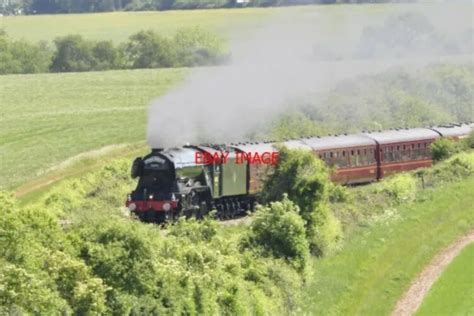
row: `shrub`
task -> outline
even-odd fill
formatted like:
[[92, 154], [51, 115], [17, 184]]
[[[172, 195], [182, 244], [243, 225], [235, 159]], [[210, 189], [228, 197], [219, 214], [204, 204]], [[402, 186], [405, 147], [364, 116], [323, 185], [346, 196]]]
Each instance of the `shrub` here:
[[56, 52], [55, 52], [51, 66], [51, 70], [55, 72], [63, 72], [101, 70], [117, 69], [123, 67], [120, 58], [121, 54], [111, 41], [100, 41], [96, 42], [83, 39], [81, 35], [70, 35], [55, 39]]
[[438, 164], [432, 168], [425, 171], [423, 176], [425, 182], [429, 185], [435, 185], [440, 182], [447, 182], [454, 181], [470, 176], [474, 174], [474, 153], [461, 152]]
[[433, 160], [438, 161], [443, 160], [451, 156], [456, 150], [456, 146], [453, 141], [446, 138], [440, 138], [431, 144], [431, 149]]
[[65, 300], [60, 297], [58, 292], [51, 288], [46, 277], [41, 278], [38, 274], [32, 273], [23, 268], [13, 264], [5, 262], [1, 259], [0, 264], [0, 314], [5, 315], [13, 315], [32, 314], [41, 315], [70, 314], [71, 311]]
[[55, 72], [89, 71], [93, 69], [95, 62], [92, 50], [93, 46], [91, 42], [85, 40], [79, 35], [68, 35], [68, 36], [56, 38], [54, 41], [56, 49], [51, 67], [51, 70]]
[[92, 54], [95, 60], [93, 70], [105, 70], [122, 68], [123, 66], [120, 59], [121, 57], [121, 52], [115, 47], [111, 41], [99, 41], [94, 44], [92, 48]]
[[382, 186], [378, 188], [378, 190], [387, 194], [392, 199], [397, 203], [404, 201], [409, 201], [413, 200], [416, 195], [417, 189], [417, 184], [416, 180], [412, 175], [407, 173], [408, 174], [399, 174], [389, 178], [382, 182]]
[[[278, 200], [282, 198], [283, 194], [287, 193], [290, 200], [294, 201], [299, 207], [301, 216], [305, 221], [308, 238], [312, 253], [319, 255], [323, 254], [336, 246], [341, 238], [341, 232], [339, 223], [332, 215], [328, 209], [330, 182], [327, 169], [325, 164], [314, 156], [311, 152], [303, 150], [292, 150], [282, 147], [279, 153], [279, 162], [274, 171], [265, 182], [264, 189], [262, 193], [263, 200], [268, 202]], [[329, 229], [326, 225], [331, 225], [335, 229]], [[330, 231], [337, 234], [324, 233]]]
[[48, 46], [44, 41], [37, 44], [32, 44], [22, 40], [14, 41], [8, 38], [4, 32], [0, 32], [0, 74], [12, 74], [33, 73], [48, 72], [51, 61], [51, 52]]
[[259, 248], [261, 247], [265, 253], [270, 254], [277, 258], [284, 258], [289, 260], [300, 270], [304, 270], [309, 254], [309, 246], [306, 237], [305, 225], [303, 220], [299, 215], [299, 208], [285, 196], [281, 202], [273, 202], [268, 206], [259, 206], [254, 216], [251, 224], [249, 233], [245, 242], [254, 247]]
[[131, 68], [153, 68], [172, 67], [177, 65], [176, 48], [173, 41], [158, 34], [151, 30], [146, 31], [141, 31], [131, 36], [130, 37], [128, 42], [125, 47], [125, 53], [127, 61]]
[[178, 30], [173, 39], [176, 50], [177, 60], [178, 65], [188, 67], [202, 65], [209, 65], [219, 63], [223, 58], [224, 53], [223, 52], [222, 42], [219, 38], [208, 32], [206, 32], [200, 28], [184, 28]]
[[471, 131], [471, 132], [463, 141], [465, 147], [473, 149], [474, 147], [474, 131]]

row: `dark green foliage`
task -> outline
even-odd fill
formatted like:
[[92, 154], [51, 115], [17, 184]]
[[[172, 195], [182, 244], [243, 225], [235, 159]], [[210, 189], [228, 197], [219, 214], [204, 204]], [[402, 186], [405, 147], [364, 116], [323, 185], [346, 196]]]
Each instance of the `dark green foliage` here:
[[5, 33], [0, 30], [0, 74], [10, 74], [33, 73], [47, 72], [51, 61], [51, 53], [47, 44], [43, 42], [36, 44], [32, 44], [22, 40], [10, 40]]
[[473, 149], [474, 147], [474, 131], [472, 131], [463, 141], [463, 143], [464, 147]]
[[131, 68], [148, 68], [171, 67], [175, 65], [176, 57], [176, 51], [169, 39], [165, 38], [150, 30], [146, 31], [142, 31], [131, 36], [125, 50], [126, 56]]
[[431, 151], [433, 159], [433, 160], [438, 161], [443, 160], [450, 157], [456, 150], [456, 145], [453, 141], [446, 138], [440, 138], [435, 141], [431, 146]]
[[311, 248], [312, 253], [321, 255], [335, 248], [341, 238], [341, 234], [340, 225], [328, 209], [330, 181], [328, 175], [328, 171], [324, 163], [318, 159], [310, 152], [303, 150], [290, 150], [284, 147], [279, 151], [279, 163], [276, 167], [274, 172], [270, 175], [265, 183], [264, 189], [262, 194], [264, 201], [268, 202], [273, 201], [280, 200], [286, 192], [289, 198], [299, 206], [301, 216], [305, 220], [308, 238]]
[[253, 218], [248, 235], [244, 241], [244, 245], [258, 249], [262, 249], [265, 254], [270, 254], [277, 258], [283, 258], [288, 260], [294, 264], [297, 269], [304, 270], [309, 256], [309, 245], [306, 237], [305, 222], [299, 215], [299, 208], [285, 196], [281, 202], [273, 202], [268, 206], [259, 206]]
[[210, 33], [198, 28], [181, 29], [172, 37], [164, 37], [151, 30], [139, 32], [129, 37], [129, 42], [116, 46], [110, 41], [93, 41], [85, 39], [79, 35], [70, 35], [54, 39], [55, 49], [52, 53], [44, 42], [34, 45], [24, 41], [11, 41], [4, 32], [0, 32], [0, 74], [18, 73], [57, 72], [71, 72], [94, 71], [131, 68], [152, 68], [187, 67], [209, 65], [220, 63], [227, 58], [222, 44], [222, 40]]
[[95, 61], [92, 52], [93, 44], [85, 40], [79, 35], [71, 35], [55, 39], [56, 50], [51, 67], [51, 70], [55, 72], [69, 72], [74, 71], [78, 72], [83, 71], [89, 71], [94, 69]]
[[79, 35], [71, 35], [55, 39], [56, 51], [54, 55], [51, 67], [51, 70], [55, 72], [74, 72], [98, 70], [104, 70], [120, 68], [121, 66], [119, 62], [120, 51], [116, 49], [111, 41], [104, 41], [94, 42], [85, 40]]
[[58, 218], [43, 208], [17, 208], [16, 202], [1, 192], [0, 199], [4, 202], [0, 208], [2, 215], [0, 222], [0, 254], [4, 262], [0, 266], [0, 281], [2, 285], [0, 292], [0, 306], [6, 311], [15, 311], [44, 314], [52, 314], [62, 311], [66, 313], [72, 311], [79, 314], [89, 313], [94, 314], [99, 314], [105, 310], [105, 294], [106, 288], [101, 280], [93, 277], [88, 267], [80, 260], [74, 257], [73, 247], [59, 224]]

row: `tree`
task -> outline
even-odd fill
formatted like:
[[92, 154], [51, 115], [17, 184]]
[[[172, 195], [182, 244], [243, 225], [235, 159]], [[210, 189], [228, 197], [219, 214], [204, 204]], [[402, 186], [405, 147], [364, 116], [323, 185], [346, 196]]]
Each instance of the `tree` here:
[[175, 44], [177, 57], [177, 62], [182, 66], [210, 65], [219, 62], [223, 55], [222, 41], [216, 36], [199, 28], [183, 28], [178, 30], [173, 39]]
[[151, 68], [172, 67], [176, 65], [176, 50], [172, 41], [159, 35], [151, 30], [146, 31], [141, 31], [131, 36], [125, 48], [125, 54], [129, 65], [133, 68]]
[[99, 41], [93, 45], [92, 52], [95, 62], [94, 70], [105, 70], [112, 69], [121, 68], [120, 56], [119, 51], [115, 47], [111, 41]]
[[4, 32], [0, 32], [0, 74], [7, 74], [34, 73], [47, 72], [51, 61], [51, 52], [48, 46], [44, 41], [37, 44], [32, 44], [22, 40], [12, 41]]
[[433, 160], [438, 161], [443, 160], [450, 157], [452, 154], [456, 152], [455, 144], [450, 140], [446, 138], [440, 138], [431, 144], [431, 151], [433, 159]]
[[342, 236], [340, 224], [328, 208], [330, 182], [327, 169], [323, 161], [317, 159], [315, 155], [309, 151], [303, 150], [292, 150], [282, 147], [279, 152], [279, 162], [274, 171], [267, 179], [264, 186], [262, 197], [264, 201], [269, 202], [279, 200], [283, 197], [285, 193], [288, 194], [288, 198], [296, 203], [299, 207], [301, 216], [305, 220], [307, 233], [312, 253], [317, 255], [321, 255], [336, 247]]
[[244, 241], [244, 245], [250, 245], [272, 255], [277, 258], [284, 258], [292, 262], [299, 271], [305, 268], [309, 255], [309, 245], [306, 237], [305, 222], [299, 215], [299, 207], [289, 200], [286, 195], [281, 202], [273, 202], [268, 206], [259, 206], [254, 216], [250, 226], [250, 230]]
[[64, 37], [60, 37], [54, 40], [56, 47], [56, 51], [53, 57], [53, 61], [50, 69], [55, 72], [87, 71], [93, 69], [95, 65], [95, 60], [93, 55], [91, 43], [86, 41], [79, 35], [69, 35]]

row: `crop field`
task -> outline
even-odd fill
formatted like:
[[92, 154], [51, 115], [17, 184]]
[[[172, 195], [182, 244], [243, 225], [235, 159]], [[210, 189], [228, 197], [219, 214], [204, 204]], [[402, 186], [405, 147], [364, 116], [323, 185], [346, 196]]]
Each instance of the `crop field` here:
[[[144, 29], [152, 29], [164, 35], [172, 35], [178, 28], [198, 26], [217, 33], [226, 38], [233, 36], [245, 36], [253, 31], [256, 27], [270, 17], [283, 12], [290, 13], [308, 12], [314, 14], [314, 18], [323, 23], [324, 31], [330, 30], [332, 34], [337, 34], [341, 30], [353, 32], [357, 30], [358, 25], [353, 23], [358, 18], [365, 22], [368, 17], [374, 22], [381, 21], [386, 14], [397, 12], [403, 12], [413, 8], [417, 9], [415, 4], [363, 4], [355, 6], [339, 5], [317, 6], [300, 6], [280, 8], [253, 8], [231, 9], [201, 10], [168, 11], [158, 12], [153, 11], [137, 12], [116, 12], [108, 13], [24, 16], [6, 16], [0, 17], [0, 28], [6, 31], [12, 38], [21, 38], [33, 41], [52, 41], [55, 37], [71, 34], [79, 34], [89, 39], [105, 39], [117, 42], [123, 41], [132, 34]], [[442, 12], [447, 8], [440, 6], [432, 5], [433, 9]], [[421, 6], [418, 11], [425, 10]]]
[[2, 115], [0, 119], [0, 152], [1, 156], [0, 187], [11, 188], [33, 178], [63, 161], [76, 155], [108, 145], [144, 141], [146, 130], [146, 108], [153, 98], [160, 95], [184, 77], [186, 69], [165, 69], [161, 70], [139, 70], [60, 74], [14, 75], [0, 76], [0, 101], [2, 108]]
[[[322, 259], [314, 259], [314, 274], [306, 292], [307, 297], [312, 297], [307, 300], [306, 312], [317, 315], [389, 315], [396, 302], [408, 287], [411, 281], [436, 254], [460, 236], [471, 230], [474, 224], [474, 197], [471, 193], [474, 185], [474, 178], [470, 177], [462, 182], [446, 185], [419, 198], [419, 202], [394, 210], [387, 209], [386, 214], [367, 226], [360, 227], [349, 236], [339, 253]], [[439, 304], [446, 304], [446, 298], [438, 299]], [[435, 315], [434, 310], [429, 309], [427, 315]], [[458, 271], [462, 269], [453, 267]]]
[[239, 10], [231, 9], [154, 12], [122, 12], [87, 14], [52, 15], [0, 17], [1, 26], [10, 36], [35, 41], [45, 40], [50, 41], [59, 36], [70, 34], [79, 34], [90, 39], [108, 39], [118, 42], [122, 41], [132, 34], [144, 29], [152, 29], [165, 35], [172, 35], [178, 28], [199, 26], [226, 36], [231, 31], [237, 28], [253, 25], [263, 18], [279, 9], [266, 9], [252, 8]]
[[474, 244], [470, 244], [460, 253], [446, 269], [430, 290], [423, 303], [416, 314], [417, 316], [430, 315], [470, 315], [474, 314]]

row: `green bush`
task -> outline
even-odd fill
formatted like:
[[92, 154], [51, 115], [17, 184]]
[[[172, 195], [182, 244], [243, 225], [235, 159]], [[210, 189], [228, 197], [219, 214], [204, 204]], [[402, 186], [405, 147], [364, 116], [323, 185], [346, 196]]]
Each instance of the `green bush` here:
[[384, 180], [381, 184], [377, 189], [377, 191], [382, 192], [386, 194], [396, 203], [400, 203], [404, 201], [411, 201], [415, 198], [417, 190], [417, 182], [415, 177], [408, 173], [402, 173], [404, 174], [399, 174]]
[[183, 66], [187, 67], [203, 65], [210, 65], [219, 63], [224, 60], [225, 52], [222, 44], [222, 40], [210, 33], [200, 28], [196, 27], [194, 28], [187, 28], [179, 29], [174, 36], [173, 41], [176, 51], [176, 62], [179, 66]]
[[288, 194], [289, 199], [293, 201], [299, 206], [301, 215], [305, 222], [309, 244], [311, 248], [311, 252], [318, 255], [322, 255], [326, 252], [337, 247], [342, 236], [340, 225], [337, 219], [334, 218], [328, 209], [330, 182], [327, 168], [324, 162], [316, 158], [311, 152], [303, 150], [292, 150], [282, 147], [279, 152], [279, 162], [274, 171], [266, 180], [262, 194], [263, 200], [267, 202], [275, 201], [281, 199], [285, 193]]
[[51, 70], [55, 72], [76, 72], [98, 70], [105, 70], [121, 68], [120, 59], [120, 53], [111, 41], [101, 41], [97, 42], [85, 40], [79, 35], [71, 35], [58, 38], [54, 41], [56, 47], [51, 66]]
[[51, 52], [47, 44], [43, 42], [36, 44], [29, 43], [22, 40], [10, 40], [4, 32], [0, 31], [0, 74], [12, 74], [35, 73], [48, 72], [51, 61]]
[[470, 131], [472, 132], [461, 142], [463, 142], [465, 147], [473, 149], [474, 147], [474, 131]]
[[85, 40], [79, 35], [68, 35], [68, 36], [57, 38], [53, 41], [56, 47], [56, 51], [53, 58], [51, 69], [54, 72], [72, 72], [89, 71], [93, 69], [95, 63], [92, 51], [93, 46], [91, 42]]
[[443, 160], [449, 157], [456, 152], [456, 145], [453, 141], [446, 138], [440, 138], [431, 144], [431, 151], [433, 159], [433, 160], [438, 161]]
[[177, 65], [176, 49], [171, 40], [158, 34], [151, 30], [146, 31], [141, 31], [130, 36], [129, 40], [125, 47], [125, 55], [127, 60], [127, 64], [132, 68], [157, 68], [172, 67]]
[[309, 256], [309, 245], [306, 238], [305, 224], [303, 220], [299, 215], [299, 208], [285, 196], [281, 202], [273, 202], [268, 206], [259, 206], [253, 218], [248, 235], [247, 235], [244, 243], [255, 248], [261, 248], [266, 254], [270, 254], [277, 258], [283, 258], [288, 260], [294, 264], [297, 269], [304, 270]]
[[474, 174], [474, 152], [461, 152], [440, 163], [436, 165], [432, 168], [424, 170], [423, 175], [423, 180], [425, 185], [434, 186], [440, 183], [444, 182], [448, 182], [455, 181], [465, 178]]

